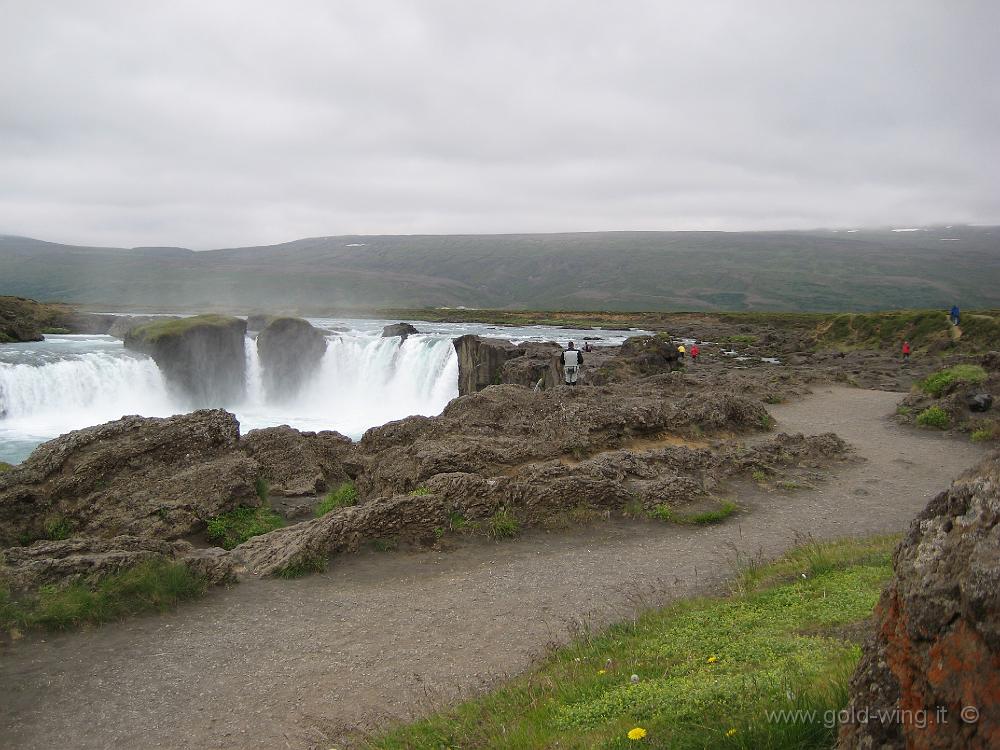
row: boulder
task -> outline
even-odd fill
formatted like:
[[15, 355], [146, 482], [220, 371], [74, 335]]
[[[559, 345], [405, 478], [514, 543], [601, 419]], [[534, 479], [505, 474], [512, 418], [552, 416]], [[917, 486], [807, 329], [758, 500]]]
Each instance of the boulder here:
[[239, 505], [259, 505], [254, 486], [260, 470], [257, 462], [239, 451], [239, 425], [234, 415], [221, 410], [206, 410], [168, 418], [126, 417], [110, 423], [69, 433], [39, 446], [26, 461], [0, 476], [0, 546], [51, 536], [51, 528], [58, 525], [64, 532], [109, 538], [124, 534], [174, 540], [203, 528], [206, 519]]
[[501, 368], [510, 360], [524, 356], [526, 350], [504, 339], [485, 338], [474, 335], [466, 335], [455, 339], [453, 343], [458, 358], [459, 382], [459, 396], [475, 393], [489, 386], [502, 383]]
[[196, 549], [188, 541], [171, 541], [124, 535], [111, 538], [79, 537], [57, 541], [40, 541], [26, 547], [15, 547], [0, 552], [0, 581], [15, 593], [33, 591], [44, 585], [69, 585], [75, 583], [96, 583], [102, 578], [152, 560], [180, 562], [211, 585], [235, 581], [234, 560], [221, 548]]
[[282, 496], [304, 496], [320, 494], [350, 479], [343, 466], [342, 459], [353, 449], [350, 439], [334, 431], [312, 432], [301, 432], [287, 426], [280, 426], [249, 431], [240, 442], [241, 449], [260, 466], [260, 476], [268, 482], [271, 494]]
[[392, 324], [384, 327], [381, 335], [383, 338], [392, 337], [401, 337], [404, 341], [410, 334], [418, 334], [419, 332], [412, 324], [401, 322], [396, 324]]
[[[1000, 455], [993, 455], [930, 502], [913, 522], [894, 555], [894, 575], [875, 610], [876, 630], [864, 646], [862, 657], [850, 684], [849, 715], [868, 718], [841, 725], [838, 749], [860, 748], [1000, 748], [1000, 586]], [[898, 708], [911, 719], [883, 721], [878, 718]], [[929, 724], [922, 729], [913, 717], [925, 716]], [[973, 719], [967, 706], [976, 710]]]
[[970, 411], [977, 412], [986, 412], [993, 406], [993, 396], [988, 393], [968, 393], [965, 398], [965, 402]]
[[257, 336], [256, 341], [264, 387], [269, 399], [277, 401], [294, 397], [318, 368], [327, 348], [326, 335], [302, 318], [279, 317], [271, 320]]
[[189, 400], [195, 406], [220, 406], [238, 402], [244, 396], [245, 382], [245, 344], [246, 320], [218, 315], [202, 315], [193, 317], [156, 322], [134, 328], [125, 333], [125, 348], [147, 354], [154, 359], [170, 385]]

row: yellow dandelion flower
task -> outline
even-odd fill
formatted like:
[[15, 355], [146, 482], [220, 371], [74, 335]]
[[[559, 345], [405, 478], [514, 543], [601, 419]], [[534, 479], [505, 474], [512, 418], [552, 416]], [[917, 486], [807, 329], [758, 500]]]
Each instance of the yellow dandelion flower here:
[[734, 728], [730, 728], [726, 733], [727, 738], [728, 737], [733, 737], [737, 732], [738, 731]]
[[718, 657], [713, 655], [709, 657], [708, 656], [707, 663], [710, 663], [708, 664], [714, 663], [718, 661]]
[[606, 674], [606, 670], [604, 669], [600, 669], [597, 673], [598, 675], [602, 675]]
[[644, 728], [636, 727], [632, 729], [627, 733], [628, 739], [633, 740], [641, 740], [647, 736], [647, 732]]

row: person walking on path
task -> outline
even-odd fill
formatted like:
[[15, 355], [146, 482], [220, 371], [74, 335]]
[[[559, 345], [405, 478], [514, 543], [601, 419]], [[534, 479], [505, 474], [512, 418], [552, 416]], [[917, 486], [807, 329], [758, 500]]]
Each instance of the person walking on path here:
[[580, 367], [583, 362], [582, 352], [575, 349], [574, 342], [570, 341], [566, 350], [561, 353], [561, 362], [563, 366], [565, 383], [568, 385], [576, 386]]
[[904, 340], [902, 347], [902, 351], [903, 361], [906, 362], [909, 360], [911, 349], [910, 345], [908, 341]]
[[950, 321], [954, 326], [958, 326], [960, 323], [960, 311], [958, 305], [953, 305], [950, 312]]
[[690, 355], [692, 364], [696, 363], [699, 353], [700, 355], [700, 349], [696, 343], [692, 345], [690, 351]]

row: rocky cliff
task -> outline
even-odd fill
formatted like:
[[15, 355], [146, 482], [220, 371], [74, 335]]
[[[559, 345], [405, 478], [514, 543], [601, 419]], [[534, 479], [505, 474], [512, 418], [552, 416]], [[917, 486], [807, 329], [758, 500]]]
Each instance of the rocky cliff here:
[[889, 749], [1000, 748], [1000, 508], [1000, 455], [995, 455], [934, 499], [913, 522], [894, 556], [894, 576], [876, 608], [876, 631], [864, 647], [863, 657], [851, 682], [849, 715], [856, 718], [840, 728], [839, 750], [878, 748]]
[[38, 447], [25, 462], [0, 476], [0, 546], [52, 536], [52, 528], [58, 526], [62, 533], [109, 537], [125, 534], [173, 540], [202, 528], [207, 518], [242, 504], [258, 505], [254, 484], [260, 470], [256, 461], [239, 451], [239, 424], [233, 415], [221, 410], [207, 410], [168, 418], [129, 417], [64, 435]]
[[326, 351], [326, 335], [302, 318], [281, 317], [272, 320], [261, 330], [256, 339], [265, 391], [270, 400], [277, 401], [292, 397], [298, 393], [302, 386], [317, 369]]
[[129, 330], [124, 337], [125, 348], [144, 353], [153, 358], [171, 386], [196, 406], [215, 406], [237, 402], [244, 395], [245, 381], [245, 344], [246, 320], [217, 315], [203, 315], [187, 318], [154, 322]]

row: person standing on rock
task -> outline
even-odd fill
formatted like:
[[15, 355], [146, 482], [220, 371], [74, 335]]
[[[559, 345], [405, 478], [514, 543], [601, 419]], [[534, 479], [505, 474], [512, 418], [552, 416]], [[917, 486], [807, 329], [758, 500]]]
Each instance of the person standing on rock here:
[[583, 362], [582, 353], [575, 349], [574, 342], [570, 341], [566, 350], [561, 355], [561, 362], [563, 366], [565, 383], [572, 386], [576, 385], [580, 367]]
[[908, 362], [911, 351], [910, 343], [905, 339], [902, 346], [902, 351], [903, 361]]

